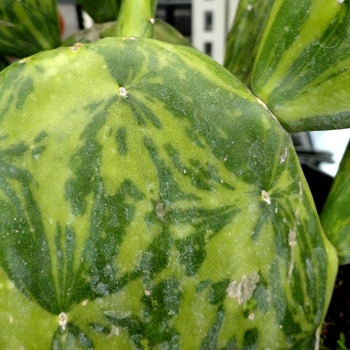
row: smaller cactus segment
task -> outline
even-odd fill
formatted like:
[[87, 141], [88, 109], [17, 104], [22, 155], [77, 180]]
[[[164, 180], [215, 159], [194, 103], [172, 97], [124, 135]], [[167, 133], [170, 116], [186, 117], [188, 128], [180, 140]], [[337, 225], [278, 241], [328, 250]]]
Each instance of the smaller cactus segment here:
[[229, 33], [227, 40], [227, 45], [226, 49], [224, 66], [244, 83], [248, 86], [250, 86], [251, 74], [260, 41], [273, 4], [275, 0], [240, 0], [232, 29]]
[[59, 19], [57, 5], [57, 1], [53, 0], [27, 0], [23, 1], [13, 0], [0, 0], [0, 55], [22, 58], [34, 54], [43, 50], [51, 49], [59, 46], [60, 42], [60, 36]]
[[350, 74], [350, 50], [349, 37], [350, 15], [350, 5], [349, 1], [325, 0], [275, 0], [259, 49], [252, 76], [252, 88], [255, 94], [261, 98], [284, 126], [290, 132], [350, 128], [350, 110], [349, 106], [350, 94], [349, 86]]
[[78, 0], [78, 2], [81, 6], [90, 16], [96, 23], [103, 23], [115, 20], [118, 16], [120, 5], [122, 0]]
[[346, 264], [350, 263], [350, 181], [350, 140], [341, 162], [329, 195], [321, 213], [321, 221], [328, 237], [338, 251], [339, 260], [340, 264]]

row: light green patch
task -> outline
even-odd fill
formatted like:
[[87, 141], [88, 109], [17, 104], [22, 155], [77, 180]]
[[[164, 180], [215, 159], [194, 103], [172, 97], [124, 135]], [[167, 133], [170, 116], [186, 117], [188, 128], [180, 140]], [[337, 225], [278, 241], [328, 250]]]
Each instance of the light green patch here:
[[58, 318], [54, 315], [52, 315], [43, 309], [34, 301], [29, 302], [27, 298], [20, 292], [8, 278], [2, 269], [0, 269], [0, 322], [1, 326], [0, 339], [1, 346], [6, 345], [6, 349], [22, 347], [34, 349], [46, 348], [50, 348], [50, 346], [53, 334], [58, 324]]
[[[125, 233], [123, 241], [119, 247], [119, 252], [116, 264], [118, 267], [118, 275], [121, 276], [130, 273], [136, 269], [139, 263], [142, 255], [155, 237], [158, 235], [162, 234], [162, 227], [161, 223], [148, 223], [145, 219], [148, 214], [153, 210], [153, 208], [148, 201], [142, 201], [136, 204], [135, 216], [131, 224], [126, 227]], [[135, 234], [136, 232], [140, 234]]]
[[74, 306], [68, 314], [69, 319], [84, 332], [88, 334], [94, 345], [94, 349], [102, 349], [108, 346], [113, 348], [134, 349], [130, 340], [130, 335], [127, 330], [122, 327], [118, 327], [109, 323], [106, 318], [107, 315], [114, 316], [118, 314], [120, 316], [128, 316], [130, 313], [142, 316], [143, 305], [141, 299], [143, 295], [142, 291], [145, 291], [145, 286], [139, 279], [134, 281], [130, 281], [123, 289], [112, 295], [94, 300], [84, 300], [80, 303]]
[[193, 225], [186, 223], [182, 223], [184, 224], [177, 224], [170, 226], [170, 230], [172, 235], [174, 238], [175, 239], [182, 239], [186, 238], [195, 233], [195, 229]]
[[209, 290], [205, 289], [201, 291], [196, 291], [196, 281], [191, 279], [184, 279], [182, 285], [184, 291], [179, 315], [176, 316], [174, 322], [175, 327], [181, 335], [181, 339], [180, 346], [182, 343], [185, 348], [199, 349], [203, 339], [208, 332], [212, 324], [215, 320], [216, 316], [217, 307], [207, 303]]

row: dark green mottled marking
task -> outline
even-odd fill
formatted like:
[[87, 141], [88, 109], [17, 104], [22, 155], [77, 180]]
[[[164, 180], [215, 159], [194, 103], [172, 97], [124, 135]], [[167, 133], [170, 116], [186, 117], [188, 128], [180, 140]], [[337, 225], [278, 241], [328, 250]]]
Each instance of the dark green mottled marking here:
[[42, 145], [44, 146], [40, 146], [33, 149], [32, 152], [31, 151], [33, 157], [35, 158], [39, 157], [44, 150], [45, 150], [46, 146]]
[[88, 103], [84, 108], [85, 110], [91, 112], [89, 113], [94, 113], [99, 107], [103, 107], [103, 105], [107, 102], [104, 100], [98, 100]]
[[259, 336], [259, 332], [258, 328], [254, 327], [254, 328], [249, 329], [244, 333], [244, 337], [242, 350], [253, 350], [258, 349]]
[[211, 288], [209, 294], [209, 302], [214, 305], [222, 303], [225, 298], [227, 294], [226, 290], [230, 282], [230, 280], [229, 279], [225, 279], [211, 285]]
[[172, 276], [166, 280], [162, 281], [150, 289], [150, 295], [145, 295], [142, 300], [145, 305], [145, 320], [150, 319], [155, 322], [155, 325], [159, 325], [163, 319], [169, 319], [176, 315], [180, 310], [182, 290], [179, 282], [176, 277]]
[[[291, 283], [292, 292], [293, 294], [293, 298], [299, 306], [300, 305], [306, 305], [306, 301], [305, 300], [306, 296], [302, 290], [300, 289], [300, 285], [302, 285], [301, 276], [301, 274], [298, 267], [294, 266], [293, 269], [293, 279]], [[305, 314], [305, 317], [308, 318], [306, 314], [308, 313], [306, 312], [311, 310], [304, 310]], [[314, 297], [311, 295], [306, 295], [312, 299]]]
[[299, 322], [297, 321], [293, 315], [293, 311], [290, 307], [286, 306], [283, 320], [281, 323], [282, 326], [285, 333], [290, 334], [300, 334], [302, 330], [301, 330]]
[[65, 195], [67, 199], [71, 204], [73, 213], [75, 215], [83, 215], [86, 211], [86, 197], [91, 193], [97, 193], [101, 180], [99, 174], [99, 169], [101, 162], [101, 155], [102, 147], [96, 140], [96, 135], [105, 123], [108, 116], [108, 110], [115, 101], [117, 97], [113, 97], [109, 101], [99, 102], [84, 107], [92, 110], [96, 113], [92, 115], [91, 121], [87, 125], [81, 136], [85, 141], [81, 148], [74, 154], [70, 158], [69, 165], [74, 175], [75, 176], [67, 181], [65, 188]]
[[[129, 180], [125, 180], [115, 195], [106, 195], [102, 184], [97, 193], [91, 213], [89, 238], [87, 238], [83, 255], [83, 261], [80, 268], [82, 272], [89, 271], [91, 278], [91, 283], [86, 285], [85, 298], [87, 294], [92, 297], [107, 295], [117, 290], [122, 287], [122, 283], [115, 278], [116, 273], [115, 262], [119, 252], [119, 247], [124, 238], [126, 229], [133, 220], [136, 202], [141, 200], [145, 197], [142, 192]], [[157, 265], [159, 268], [162, 257], [159, 251], [153, 252], [151, 243], [151, 248], [144, 253], [152, 256], [156, 261], [149, 261], [154, 264], [153, 269], [157, 270]], [[138, 269], [133, 275], [128, 277], [135, 278], [141, 274]], [[167, 249], [168, 246], [162, 242], [163, 246], [153, 248], [156, 249]], [[81, 292], [76, 298], [81, 301]], [[158, 245], [154, 242], [154, 246]], [[123, 283], [127, 282], [124, 279]], [[165, 239], [163, 237], [158, 239]]]
[[191, 276], [195, 275], [203, 262], [206, 256], [205, 243], [205, 235], [202, 231], [192, 235], [184, 239], [176, 241], [176, 246], [180, 253], [180, 262], [185, 265], [186, 269], [186, 275]]
[[[76, 233], [74, 229], [70, 227], [66, 227], [64, 231], [59, 225], [57, 225], [56, 232], [55, 241], [57, 252], [57, 271], [59, 279], [60, 285], [58, 292], [57, 299], [58, 297], [61, 306], [61, 310], [67, 310], [70, 305], [70, 295], [75, 295], [76, 288], [77, 282], [84, 282], [80, 280], [83, 278], [75, 272], [73, 268], [74, 258], [76, 246]], [[71, 293], [67, 293], [69, 290]]]
[[[43, 226], [40, 209], [34, 199], [30, 186], [32, 180], [30, 174], [26, 171], [15, 167], [2, 161], [0, 172], [0, 188], [8, 200], [0, 200], [0, 230], [3, 234], [1, 238], [0, 253], [0, 259], [1, 265], [11, 279], [22, 292], [29, 297], [33, 295], [38, 297], [38, 301], [45, 309], [54, 313], [59, 311], [59, 306], [56, 299], [50, 255]], [[22, 190], [22, 199], [16, 194], [9, 184], [8, 179], [16, 181]], [[33, 274], [38, 274], [37, 278], [33, 278]], [[17, 256], [18, 259], [9, 258]]]
[[[276, 312], [276, 324], [281, 326], [281, 328], [285, 334], [301, 334], [302, 330], [298, 321], [297, 316], [299, 310], [293, 310], [293, 306], [289, 303], [288, 303], [285, 295], [282, 289], [281, 280], [278, 276], [279, 275], [277, 258], [271, 267], [271, 277], [274, 278], [275, 283], [272, 285], [272, 289], [271, 291], [273, 296], [272, 303]], [[298, 347], [299, 341], [297, 337], [295, 338], [290, 337], [292, 338], [288, 338], [289, 346], [296, 349], [303, 348], [307, 349], [307, 347]], [[311, 339], [306, 343], [310, 344], [314, 344], [315, 340]], [[303, 345], [305, 342], [305, 337], [300, 337], [303, 339], [301, 341]], [[315, 311], [313, 311], [313, 314], [315, 318]], [[298, 296], [296, 296], [296, 300], [298, 300]], [[311, 302], [315, 302], [312, 299]]]
[[239, 349], [237, 343], [237, 341], [233, 338], [229, 340], [225, 348], [220, 349], [222, 350], [237, 350]]
[[89, 110], [90, 109], [92, 113], [88, 115], [91, 118], [89, 123], [87, 123], [85, 128], [82, 134], [81, 133], [81, 138], [87, 142], [90, 140], [95, 138], [97, 134], [105, 124], [108, 118], [109, 114], [109, 110], [118, 100], [118, 96], [112, 96], [109, 100], [103, 101], [97, 101], [96, 103], [92, 103], [88, 104], [85, 108]]
[[[307, 294], [310, 299], [310, 307], [314, 315], [317, 314], [321, 322], [322, 315], [316, 312], [319, 310], [317, 306], [320, 300], [324, 300], [324, 293], [322, 293], [322, 288], [326, 288], [323, 281], [327, 273], [326, 269], [321, 269], [322, 263], [326, 257], [324, 243], [319, 241], [318, 245], [319, 249], [315, 250], [312, 258], [308, 252], [313, 249], [311, 242], [309, 242], [304, 238], [303, 239], [298, 246], [300, 254], [300, 259], [306, 263], [305, 270], [307, 274], [306, 284], [307, 290]], [[311, 232], [315, 232], [315, 227], [312, 222], [310, 222], [306, 219], [302, 219], [300, 227], [298, 225], [299, 233], [300, 237], [305, 237]], [[318, 284], [312, 283], [312, 279], [318, 280]], [[309, 207], [313, 204], [310, 203], [305, 204]]]
[[[116, 55], [115, 48], [113, 45], [106, 45], [103, 49], [103, 55], [107, 64], [107, 66], [112, 77], [119, 86], [126, 86], [127, 81], [135, 81], [139, 82], [139, 78], [137, 76], [139, 73], [139, 69], [116, 69], [116, 58], [118, 61], [118, 67], [130, 67], [131, 56], [126, 55], [123, 51], [128, 49], [124, 46], [119, 45], [118, 52]], [[139, 50], [135, 47], [132, 54], [132, 61], [143, 62], [148, 59], [141, 50]], [[97, 47], [91, 46], [91, 49], [94, 50], [99, 49]]]
[[[145, 118], [144, 118], [145, 116], [142, 110], [139, 110], [135, 105], [135, 103], [129, 102], [130, 100], [130, 96], [127, 98], [129, 98], [128, 105], [129, 105], [136, 122], [140, 127], [146, 127], [147, 125]], [[127, 104], [127, 102], [123, 100], [124, 104]]]
[[[58, 274], [58, 278], [59, 280], [61, 285], [65, 285], [65, 279], [66, 277], [64, 273], [66, 267], [65, 264], [65, 260], [66, 256], [64, 254], [64, 248], [65, 248], [62, 241], [63, 233], [62, 227], [58, 224], [57, 223], [56, 228], [55, 243], [57, 251], [57, 258]], [[72, 246], [75, 248], [75, 244], [73, 242]], [[70, 257], [70, 258], [74, 258], [74, 255]]]
[[217, 314], [216, 319], [203, 341], [200, 348], [202, 350], [213, 350], [217, 349], [217, 341], [218, 337], [225, 315], [225, 311], [221, 308], [219, 308]]
[[181, 200], [195, 200], [197, 196], [189, 194], [183, 192], [179, 184], [174, 178], [170, 169], [166, 164], [164, 160], [159, 157], [157, 148], [154, 142], [151, 138], [144, 137], [144, 145], [147, 149], [149, 151], [150, 157], [156, 168], [159, 181], [159, 195], [164, 202], [173, 202]]
[[94, 345], [92, 341], [85, 333], [72, 323], [68, 323], [64, 330], [62, 327], [58, 327], [54, 335], [52, 340], [51, 349], [60, 350], [65, 350], [69, 348], [80, 349], [94, 350], [95, 349]]
[[116, 140], [119, 154], [123, 155], [127, 155], [128, 151], [127, 140], [127, 132], [125, 127], [119, 127], [116, 133]]
[[21, 141], [16, 144], [13, 145], [6, 149], [2, 150], [0, 150], [0, 157], [18, 157], [23, 156], [23, 154], [27, 151], [29, 147], [22, 141]]
[[186, 166], [181, 159], [180, 152], [170, 144], [166, 144], [163, 146], [177, 171], [184, 176], [188, 176], [191, 180], [193, 186], [200, 189], [209, 191], [213, 189], [213, 182], [224, 186], [234, 191], [234, 187], [224, 182], [221, 178], [218, 171], [214, 166], [209, 163], [203, 164], [197, 159], [189, 159], [189, 165]]
[[101, 334], [107, 335], [107, 336], [111, 334], [111, 329], [105, 326], [95, 323], [91, 324], [90, 323], [90, 328], [94, 331]]
[[145, 126], [147, 125], [146, 120], [154, 127], [158, 129], [162, 129], [162, 124], [160, 120], [153, 111], [140, 101], [134, 98], [132, 97], [134, 96], [129, 96], [129, 97], [127, 101], [129, 105], [133, 112], [133, 114], [137, 121], [140, 126]]
[[16, 108], [20, 110], [24, 106], [25, 102], [28, 97], [34, 90], [34, 85], [33, 80], [31, 77], [27, 77], [25, 81], [21, 82], [21, 84], [18, 90], [16, 97]]
[[[213, 188], [207, 181], [210, 180], [210, 176], [207, 176], [203, 170], [201, 174], [195, 171], [195, 170], [188, 166], [187, 167], [183, 164], [181, 160], [179, 151], [174, 148], [171, 144], [166, 144], [164, 147], [168, 154], [171, 160], [178, 172], [184, 176], [188, 176], [190, 178], [193, 185], [194, 186], [200, 189], [209, 191]], [[202, 165], [195, 164], [199, 167]]]
[[85, 199], [89, 193], [98, 191], [99, 181], [98, 171], [101, 160], [101, 154], [102, 148], [100, 144], [93, 140], [91, 140], [84, 145], [76, 154], [72, 155], [70, 162], [70, 165], [76, 178], [69, 179], [66, 184], [65, 195], [71, 204], [73, 213], [75, 215], [83, 215], [86, 211], [86, 201]]
[[273, 297], [271, 301], [276, 311], [276, 325], [280, 325], [284, 317], [285, 312], [286, 304], [285, 296], [282, 290], [280, 283], [281, 280], [279, 274], [279, 265], [280, 263], [278, 258], [276, 256], [276, 258], [272, 265], [271, 266], [270, 271], [270, 275], [273, 280], [277, 282], [272, 285], [271, 291], [271, 295], [272, 293]]
[[194, 132], [194, 130], [187, 128], [186, 127], [185, 133], [186, 135], [194, 144], [195, 145], [203, 149], [205, 148], [205, 144], [202, 139], [200, 134], [198, 132]]
[[235, 216], [240, 210], [232, 206], [226, 206], [228, 207], [217, 208], [212, 210], [200, 209], [179, 210], [174, 211], [169, 214], [173, 220], [179, 224], [184, 223], [192, 224], [195, 233], [183, 239], [176, 240], [175, 244], [180, 254], [180, 262], [185, 265], [187, 276], [195, 275], [206, 257], [206, 251], [205, 247], [207, 240], [211, 238], [222, 230], [228, 223], [232, 221]]
[[180, 309], [182, 290], [179, 282], [175, 277], [171, 277], [166, 280], [160, 282], [149, 289], [142, 299], [144, 306], [144, 314], [141, 320], [137, 315], [123, 316], [119, 316], [118, 311], [105, 313], [106, 318], [118, 327], [122, 327], [128, 331], [130, 339], [138, 349], [145, 349], [141, 342], [147, 340], [149, 348], [155, 348], [160, 343], [168, 349], [179, 349], [180, 336], [175, 329], [172, 323], [172, 318], [179, 313]]
[[[215, 120], [215, 124], [219, 126], [233, 137], [223, 137], [217, 129], [211, 126], [203, 127], [206, 125], [199, 125], [195, 128], [200, 131], [211, 147], [214, 156], [223, 161], [228, 170], [235, 174], [239, 179], [244, 181], [261, 189], [268, 188], [272, 179], [277, 179], [283, 170], [278, 168], [272, 168], [266, 164], [267, 159], [275, 159], [278, 163], [280, 156], [276, 151], [276, 147], [280, 149], [280, 146], [275, 146], [285, 143], [288, 136], [282, 133], [277, 134], [269, 132], [263, 125], [263, 119], [259, 118], [253, 119], [258, 128], [248, 128], [244, 125], [243, 118], [235, 118], [228, 124], [221, 123], [221, 119]], [[235, 144], [240, 145], [240, 149], [244, 149], [248, 152], [234, 152], [234, 146]]]
[[164, 269], [167, 265], [169, 260], [169, 252], [172, 241], [172, 237], [169, 230], [165, 227], [162, 232], [158, 234], [147, 249], [142, 255], [141, 260], [138, 267], [135, 272], [139, 275], [141, 274], [152, 277], [157, 273]]
[[[12, 93], [7, 100], [4, 105], [4, 109], [3, 107], [0, 111], [0, 123], [4, 117], [5, 117], [8, 112], [9, 107], [11, 106], [15, 99], [15, 97], [13, 93]], [[10, 86], [9, 88], [11, 88]]]
[[34, 69], [35, 69], [37, 73], [44, 74], [45, 72], [44, 68], [40, 66], [35, 66]]
[[47, 132], [44, 130], [42, 130], [34, 139], [34, 143], [38, 143], [40, 142], [48, 136]]
[[211, 286], [211, 282], [207, 280], [203, 281], [201, 281], [196, 287], [196, 293], [200, 293], [204, 290]]
[[[266, 218], [262, 215], [257, 221], [252, 234], [252, 239], [253, 241], [257, 240], [261, 231], [266, 223]], [[259, 206], [265, 205], [266, 204], [262, 203], [263, 204]]]
[[269, 305], [269, 286], [267, 281], [266, 281], [261, 273], [259, 273], [260, 278], [257, 286], [255, 290], [254, 291], [253, 297], [257, 307], [258, 308], [266, 312], [268, 311]]

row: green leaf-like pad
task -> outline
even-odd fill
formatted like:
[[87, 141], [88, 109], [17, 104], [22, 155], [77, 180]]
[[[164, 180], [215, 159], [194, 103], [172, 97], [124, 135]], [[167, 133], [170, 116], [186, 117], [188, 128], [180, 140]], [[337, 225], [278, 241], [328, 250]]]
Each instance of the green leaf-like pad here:
[[18, 57], [20, 58], [32, 55], [43, 50], [51, 49], [59, 46], [60, 42], [59, 22], [58, 18], [57, 1], [53, 0], [0, 0], [0, 55]]
[[343, 157], [341, 162], [330, 192], [321, 214], [321, 221], [327, 235], [337, 250], [340, 264], [346, 264], [350, 263], [350, 181], [350, 143], [349, 143]]
[[228, 35], [224, 66], [244, 83], [248, 86], [250, 86], [251, 75], [258, 48], [264, 31], [265, 26], [269, 16], [274, 0], [241, 0], [239, 3], [233, 26]]
[[350, 45], [349, 36], [350, 14], [350, 5], [349, 1], [329, 0], [276, 0], [258, 52], [252, 79], [252, 86], [254, 91], [269, 107], [287, 130], [295, 132], [310, 130], [333, 129], [346, 128], [350, 127], [350, 110], [349, 106], [350, 92], [349, 86], [350, 74]]
[[121, 3], [122, 0], [93, 0], [95, 1], [87, 0], [78, 0], [78, 2], [82, 7], [91, 17], [96, 23], [103, 23], [116, 20], [118, 15]]
[[[0, 338], [30, 347], [34, 330], [41, 344], [99, 349], [182, 348], [186, 349], [231, 348], [313, 348], [317, 340], [316, 332], [322, 321], [330, 298], [337, 266], [335, 251], [323, 234], [314, 205], [289, 136], [265, 106], [226, 70], [206, 56], [189, 47], [171, 45], [150, 39], [106, 38], [91, 44], [42, 53], [14, 64], [0, 73], [0, 282], [5, 291], [0, 294], [0, 308], [5, 319], [0, 330]], [[39, 316], [44, 328], [34, 322]]]

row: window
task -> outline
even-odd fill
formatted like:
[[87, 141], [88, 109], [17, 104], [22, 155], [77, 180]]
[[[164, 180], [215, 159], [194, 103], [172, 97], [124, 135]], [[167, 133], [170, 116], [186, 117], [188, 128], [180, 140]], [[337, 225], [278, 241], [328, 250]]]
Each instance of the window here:
[[213, 46], [211, 42], [205, 42], [204, 45], [204, 53], [210, 56], [212, 55], [212, 46]]
[[204, 30], [207, 31], [212, 31], [213, 29], [213, 12], [209, 11], [206, 11], [204, 14]]

